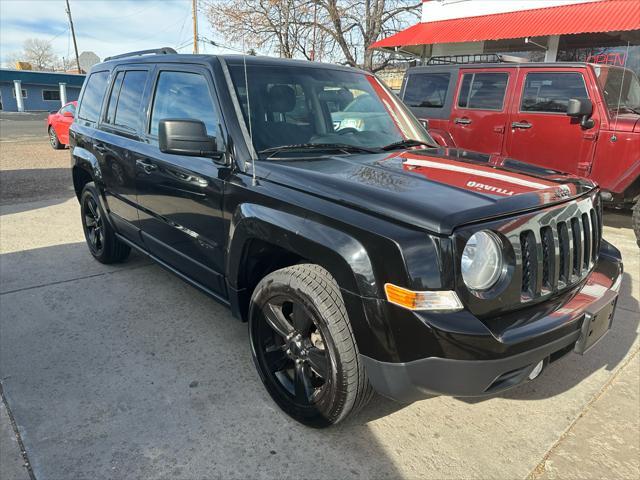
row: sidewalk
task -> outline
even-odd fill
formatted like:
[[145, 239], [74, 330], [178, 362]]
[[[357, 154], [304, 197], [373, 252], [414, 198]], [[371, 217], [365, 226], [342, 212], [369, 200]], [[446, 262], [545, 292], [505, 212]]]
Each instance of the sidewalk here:
[[583, 412], [551, 449], [545, 458], [530, 476], [529, 480], [571, 479], [575, 478], [586, 479], [635, 479], [640, 478], [640, 407], [637, 394], [640, 390], [640, 354], [636, 353], [618, 373], [585, 408]]

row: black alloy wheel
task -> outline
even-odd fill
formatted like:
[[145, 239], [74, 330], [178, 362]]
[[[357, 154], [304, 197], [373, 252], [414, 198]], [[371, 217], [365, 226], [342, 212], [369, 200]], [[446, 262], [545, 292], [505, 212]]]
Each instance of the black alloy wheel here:
[[253, 359], [262, 380], [269, 394], [284, 411], [296, 420], [306, 425], [321, 428], [337, 423], [366, 404], [371, 397], [372, 391], [363, 368], [359, 360], [357, 349], [343, 300], [338, 285], [330, 274], [320, 266], [312, 264], [299, 264], [276, 271], [263, 278], [253, 292], [249, 315], [249, 328]]
[[256, 331], [257, 343], [261, 348], [256, 353], [262, 368], [272, 376], [272, 381], [277, 384], [281, 394], [300, 408], [305, 408], [318, 403], [324, 394], [330, 394], [329, 390], [335, 385], [331, 378], [333, 371], [329, 352], [326, 350], [324, 337], [314, 317], [315, 313], [302, 303], [302, 300], [291, 296], [279, 295], [268, 300], [263, 306], [260, 313], [263, 320]]
[[130, 247], [118, 238], [113, 228], [109, 222], [99, 200], [99, 194], [94, 182], [89, 182], [84, 187], [80, 196], [81, 220], [86, 241], [90, 251], [94, 258], [102, 263], [108, 264], [120, 262], [124, 261], [128, 256], [130, 252]]
[[90, 194], [84, 197], [82, 206], [83, 216], [83, 225], [87, 241], [92, 254], [100, 256], [103, 251], [104, 247], [104, 228], [102, 215], [96, 201]]

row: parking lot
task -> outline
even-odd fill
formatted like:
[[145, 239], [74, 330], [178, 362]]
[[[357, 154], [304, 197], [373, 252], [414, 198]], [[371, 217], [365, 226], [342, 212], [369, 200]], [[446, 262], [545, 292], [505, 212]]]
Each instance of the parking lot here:
[[406, 406], [378, 397], [360, 415], [332, 429], [317, 431], [298, 425], [278, 409], [263, 388], [251, 361], [246, 326], [233, 319], [225, 308], [139, 255], [119, 266], [106, 266], [94, 261], [85, 246], [69, 172], [69, 150], [53, 151], [47, 143], [42, 117], [18, 126], [19, 121], [3, 115], [0, 119], [0, 378], [4, 403], [0, 409], [0, 464], [5, 478], [67, 479], [78, 478], [366, 478], [637, 478], [640, 474], [640, 361], [638, 336], [640, 316], [640, 257], [627, 214], [606, 212], [604, 237], [622, 250], [625, 269], [621, 295], [612, 331], [583, 358], [572, 354], [551, 365], [538, 380], [493, 398], [476, 400], [436, 397]]

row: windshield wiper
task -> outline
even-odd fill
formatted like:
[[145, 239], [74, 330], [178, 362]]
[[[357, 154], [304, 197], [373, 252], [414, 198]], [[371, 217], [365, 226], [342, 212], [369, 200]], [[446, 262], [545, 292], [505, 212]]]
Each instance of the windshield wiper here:
[[433, 145], [426, 142], [414, 139], [404, 139], [404, 140], [392, 143], [380, 148], [386, 151], [395, 149], [400, 148], [408, 148], [416, 146], [422, 146], [435, 147], [438, 145]]
[[378, 150], [370, 148], [338, 143], [306, 143], [304, 144], [283, 145], [264, 149], [258, 152], [260, 154], [270, 154], [268, 158], [272, 157], [272, 154], [289, 151], [302, 150], [338, 150], [347, 153], [357, 152], [360, 153], [378, 153]]

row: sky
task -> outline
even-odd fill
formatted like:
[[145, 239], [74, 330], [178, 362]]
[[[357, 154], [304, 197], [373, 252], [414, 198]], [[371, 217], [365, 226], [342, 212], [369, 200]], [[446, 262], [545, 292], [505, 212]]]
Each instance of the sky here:
[[[70, 0], [79, 53], [93, 50], [101, 59], [124, 52], [169, 46], [183, 53], [192, 53], [192, 33], [191, 0]], [[74, 59], [74, 52], [64, 0], [0, 0], [0, 63], [5, 67], [13, 67], [5, 63], [11, 53], [21, 51], [23, 41], [27, 38], [38, 38], [51, 41], [57, 56]], [[210, 38], [219, 40], [209, 26], [205, 14], [199, 13], [199, 34]], [[200, 53], [231, 53], [213, 46], [201, 44]]]

